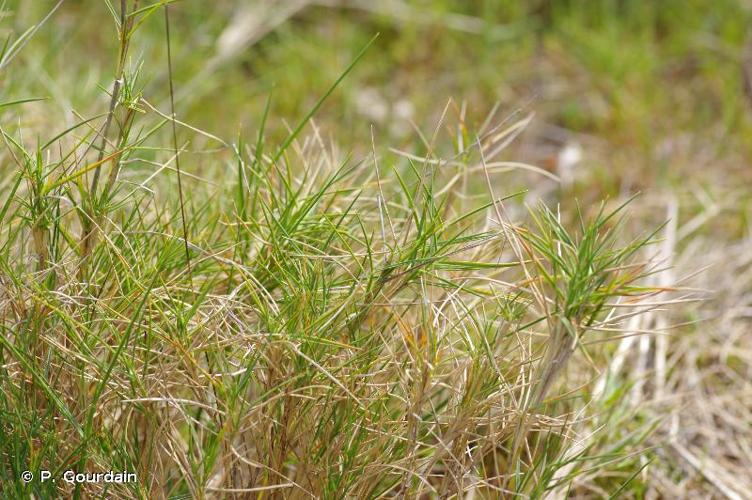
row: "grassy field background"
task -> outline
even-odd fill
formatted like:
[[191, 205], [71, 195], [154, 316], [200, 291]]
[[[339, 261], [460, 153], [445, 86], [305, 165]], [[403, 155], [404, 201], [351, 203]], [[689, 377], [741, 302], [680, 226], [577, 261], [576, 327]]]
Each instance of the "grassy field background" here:
[[[2, 2], [0, 76], [0, 486], [2, 497], [229, 498], [414, 498], [750, 498], [752, 455], [752, 264], [751, 215], [752, 6], [740, 1], [368, 1], [308, 0], [178, 2], [66, 0]], [[126, 484], [73, 484], [62, 479], [65, 472], [133, 471], [139, 481]], [[57, 482], [39, 480], [40, 470], [52, 470]]]

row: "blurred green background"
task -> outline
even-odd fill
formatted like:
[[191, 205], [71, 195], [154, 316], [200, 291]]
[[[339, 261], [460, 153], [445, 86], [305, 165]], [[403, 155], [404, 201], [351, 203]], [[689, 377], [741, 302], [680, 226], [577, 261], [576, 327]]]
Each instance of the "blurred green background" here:
[[[739, 206], [747, 202], [734, 194], [750, 176], [745, 160], [750, 149], [750, 102], [744, 93], [744, 47], [750, 10], [743, 2], [728, 1], [504, 1], [306, 1], [302, 0], [197, 2], [185, 0], [171, 4], [174, 66], [178, 118], [221, 137], [254, 136], [270, 92], [272, 129], [281, 134], [307, 112], [366, 43], [378, 32], [376, 43], [315, 116], [324, 137], [357, 157], [370, 151], [372, 129], [379, 145], [420, 152], [419, 130], [429, 136], [446, 108], [449, 123], [461, 122], [471, 137], [493, 110], [496, 121], [533, 112], [537, 115], [530, 129], [507, 156], [553, 169], [562, 147], [576, 142], [581, 157], [573, 176], [574, 195], [587, 201], [632, 192], [692, 185], [714, 200], [731, 194]], [[73, 123], [73, 110], [86, 117], [105, 110], [117, 55], [116, 28], [105, 1], [68, 0], [30, 42], [13, 69], [0, 76], [5, 97], [53, 96], [40, 112]], [[129, 63], [131, 72], [144, 63], [139, 79], [146, 99], [166, 110], [166, 63], [162, 12], [148, 18], [133, 41]], [[8, 2], [5, 9], [15, 12], [1, 27], [6, 34], [18, 33], [41, 18], [55, 2]], [[725, 222], [737, 236], [746, 222], [733, 216]], [[700, 204], [692, 195], [688, 205]]]
[[[365, 119], [357, 113], [357, 90], [372, 86], [389, 104], [405, 98], [414, 106], [414, 114], [429, 123], [449, 99], [468, 102], [471, 113], [482, 117], [496, 101], [509, 109], [527, 105], [555, 124], [578, 131], [608, 135], [623, 144], [646, 146], [667, 128], [696, 131], [721, 126], [727, 131], [743, 126], [741, 55], [749, 14], [739, 1], [537, 1], [525, 2], [479, 1], [380, 2], [230, 1], [211, 2], [177, 1], [172, 6], [176, 88], [191, 82], [191, 93], [179, 109], [213, 130], [234, 132], [240, 123], [252, 124], [270, 89], [274, 87], [273, 116], [295, 119], [323, 93], [357, 52], [376, 32], [381, 34], [354, 75], [348, 78], [318, 117], [344, 125], [337, 133], [341, 143]], [[108, 86], [117, 49], [114, 25], [102, 22], [110, 17], [104, 2], [75, 0], [64, 2], [49, 26], [32, 40], [29, 54], [46, 56], [34, 62], [47, 71], [37, 73], [39, 90], [66, 85], [57, 76], [76, 77], [77, 94], [73, 106], [88, 107], [96, 84]], [[146, 78], [155, 94], [164, 90], [153, 73], [154, 61], [164, 61], [163, 16], [153, 15], [139, 33], [132, 55], [150, 63]], [[21, 27], [34, 23], [55, 2], [12, 2], [5, 7], [18, 13], [11, 19]], [[202, 73], [208, 64], [213, 66], [210, 74]]]

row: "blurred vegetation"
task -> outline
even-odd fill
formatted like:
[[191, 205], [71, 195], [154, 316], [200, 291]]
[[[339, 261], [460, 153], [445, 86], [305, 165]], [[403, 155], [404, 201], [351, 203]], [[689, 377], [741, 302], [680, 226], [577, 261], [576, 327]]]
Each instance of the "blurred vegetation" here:
[[[345, 80], [315, 117], [342, 149], [362, 152], [369, 147], [372, 123], [378, 138], [388, 139], [391, 146], [408, 148], [418, 142], [408, 119], [423, 131], [434, 128], [446, 103], [452, 99], [454, 112], [466, 102], [468, 129], [476, 129], [496, 103], [506, 116], [518, 110], [537, 113], [537, 120], [578, 133], [591, 134], [608, 142], [610, 154], [593, 165], [604, 193], [609, 195], [640, 178], [641, 187], [682, 182], [687, 171], [708, 182], [704, 171], [690, 161], [667, 164], [660, 147], [689, 133], [721, 155], [730, 151], [741, 156], [749, 152], [750, 119], [743, 91], [741, 56], [751, 12], [739, 1], [534, 1], [528, 2], [488, 1], [341, 2], [310, 2], [269, 32], [207, 73], [201, 72], [218, 53], [220, 36], [252, 3], [219, 0], [208, 9], [203, 2], [177, 2], [173, 29], [176, 89], [190, 83], [190, 93], [178, 101], [178, 112], [186, 122], [224, 137], [247, 131], [254, 134], [270, 92], [272, 125], [280, 129], [303, 116], [358, 51], [376, 32], [381, 34], [357, 70]], [[112, 29], [101, 22], [109, 17], [103, 2], [66, 2], [54, 19], [55, 27], [38, 33], [30, 43], [32, 72], [2, 75], [5, 95], [66, 95], [59, 102], [87, 115], [93, 104], [104, 100], [118, 44]], [[151, 16], [134, 41], [130, 64], [165, 59], [161, 16]], [[153, 102], [164, 101], [166, 71], [141, 75], [145, 98]], [[24, 27], [43, 15], [44, 2], [9, 2], [9, 8], [19, 10], [13, 21]], [[375, 118], [359, 112], [358, 101], [363, 89], [385, 109]], [[270, 2], [254, 16], [273, 17], [287, 2]], [[746, 176], [743, 166], [731, 162], [723, 167]]]

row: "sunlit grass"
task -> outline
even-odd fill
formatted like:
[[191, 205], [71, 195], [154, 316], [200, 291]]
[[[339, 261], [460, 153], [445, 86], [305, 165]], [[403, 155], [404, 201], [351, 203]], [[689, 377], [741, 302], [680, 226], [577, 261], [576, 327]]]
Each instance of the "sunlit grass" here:
[[[336, 43], [283, 17], [274, 40], [260, 40], [254, 55], [188, 37], [186, 25], [227, 35], [188, 3], [150, 3], [102, 4], [95, 21], [117, 44], [93, 56], [109, 63], [98, 90], [76, 61], [48, 76], [60, 55], [46, 9], [28, 31], [12, 30], [0, 56], [0, 123], [2, 139], [0, 194], [0, 443], [2, 496], [235, 497], [547, 497], [645, 494], [648, 463], [656, 457], [650, 435], [661, 424], [663, 397], [674, 375], [665, 340], [668, 305], [687, 304], [695, 295], [678, 295], [668, 270], [683, 229], [652, 200], [631, 199], [631, 192], [654, 182], [669, 186], [676, 174], [660, 165], [654, 170], [627, 160], [653, 158], [654, 132], [684, 90], [654, 87], [664, 59], [688, 48], [699, 51], [697, 67], [674, 69], [709, 75], [729, 63], [700, 50], [707, 41], [686, 33], [705, 24], [727, 44], [741, 39], [736, 21], [700, 16], [694, 7], [683, 11], [686, 32], [671, 24], [670, 14], [647, 7], [630, 7], [618, 18], [614, 6], [565, 8], [548, 3], [530, 17], [522, 7], [452, 15], [450, 2], [437, 2], [429, 12], [413, 6], [394, 15], [364, 3], [350, 16], [371, 16], [360, 26], [342, 23], [334, 6], [310, 7], [306, 23], [341, 26]], [[552, 71], [551, 86], [565, 104], [549, 114], [551, 103], [510, 92], [522, 108], [541, 108], [557, 127], [578, 129], [587, 147], [604, 148], [585, 134], [607, 134], [624, 169], [594, 168], [559, 185], [560, 165], [534, 166], [514, 161], [521, 133], [542, 120], [485, 104], [502, 78], [513, 86], [536, 79], [535, 71], [499, 61], [532, 59], [543, 53], [541, 71]], [[136, 471], [139, 483], [107, 486], [19, 481], [22, 470]], [[745, 127], [728, 81], [694, 76], [694, 88], [722, 104], [708, 112], [726, 127]], [[370, 124], [356, 104], [363, 83], [390, 91], [383, 120]], [[696, 202], [706, 208], [688, 226], [695, 232], [717, 208], [701, 192]], [[677, 110], [677, 122], [696, 127], [706, 109]], [[477, 105], [437, 102], [438, 90], [455, 91]], [[60, 32], [63, 39], [92, 31], [83, 17]], [[402, 88], [416, 106], [399, 116]], [[706, 467], [710, 482], [725, 487], [729, 479]], [[675, 447], [690, 464], [697, 450]], [[24, 51], [48, 57], [34, 65]], [[400, 26], [414, 24], [424, 30], [399, 32]], [[415, 92], [428, 75], [434, 85]], [[64, 13], [78, 20], [80, 5]]]

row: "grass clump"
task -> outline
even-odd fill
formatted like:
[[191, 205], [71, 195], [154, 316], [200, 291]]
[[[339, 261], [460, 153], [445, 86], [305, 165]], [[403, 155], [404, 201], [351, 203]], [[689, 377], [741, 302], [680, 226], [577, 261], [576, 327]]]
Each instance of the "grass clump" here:
[[[623, 443], [600, 450], [594, 443], [572, 453], [572, 418], [587, 405], [587, 391], [564, 383], [570, 359], [581, 348], [585, 359], [593, 358], [584, 335], [618, 328], [629, 315], [613, 311], [657, 290], [640, 286], [650, 266], [640, 260], [651, 237], [623, 243], [614, 221], [620, 209], [580, 215], [576, 232], [544, 206], [513, 223], [506, 208], [522, 204], [513, 192], [496, 199], [487, 166], [521, 127], [479, 129], [475, 147], [456, 140], [453, 161], [380, 153], [353, 160], [325, 143], [315, 126], [306, 138], [303, 133], [323, 99], [278, 143], [266, 136], [268, 105], [251, 143], [240, 137], [232, 144], [177, 121], [173, 108], [163, 113], [139, 90], [137, 75], [148, 72], [148, 64], [127, 64], [128, 45], [143, 20], [166, 6], [130, 8], [125, 0], [114, 15], [120, 47], [109, 109], [37, 144], [3, 123], [5, 188], [0, 203], [0, 392], [2, 496], [222, 497], [237, 496], [368, 498], [387, 496], [545, 496], [583, 471], [634, 452]], [[136, 471], [139, 482], [113, 485], [19, 482], [21, 471], [43, 469], [60, 478], [63, 471]], [[180, 157], [191, 152], [178, 138], [179, 133], [218, 143], [211, 170], [179, 170]], [[594, 403], [601, 412], [617, 411], [617, 397]], [[458, 177], [484, 171], [489, 186]], [[437, 133], [425, 146], [436, 151]]]

